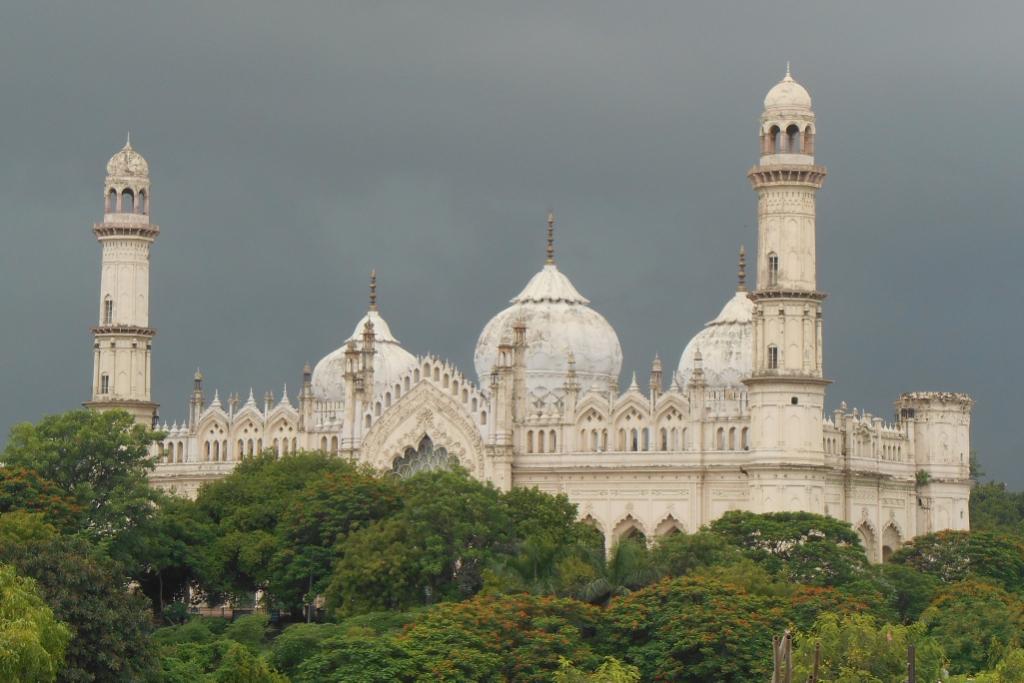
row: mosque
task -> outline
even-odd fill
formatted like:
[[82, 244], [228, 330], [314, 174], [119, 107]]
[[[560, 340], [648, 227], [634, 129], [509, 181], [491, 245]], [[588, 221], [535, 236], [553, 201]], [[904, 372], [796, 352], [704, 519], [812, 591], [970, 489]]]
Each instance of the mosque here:
[[[740, 249], [738, 283], [719, 313], [685, 345], [675, 371], [654, 358], [645, 388], [635, 379], [621, 392], [622, 351], [616, 332], [556, 265], [553, 244], [554, 216], [548, 216], [547, 260], [506, 307], [485, 324], [476, 344], [473, 375], [432, 355], [418, 357], [405, 350], [378, 309], [375, 277], [371, 276], [369, 308], [347, 339], [304, 372], [297, 397], [266, 395], [206, 399], [202, 375], [197, 371], [186, 417], [159, 427], [167, 436], [152, 448], [158, 463], [150, 479], [155, 486], [193, 497], [202, 484], [227, 475], [241, 459], [269, 450], [281, 458], [303, 449], [318, 449], [402, 476], [457, 464], [500, 489], [524, 486], [567, 495], [578, 507], [580, 519], [600, 529], [609, 548], [621, 539], [694, 531], [729, 510], [814, 512], [846, 520], [858, 531], [872, 561], [880, 561], [914, 536], [942, 529], [968, 529], [970, 397], [959, 393], [915, 392], [900, 395], [891, 420], [845, 407], [824, 413], [827, 380], [822, 367], [824, 295], [816, 283], [816, 197], [827, 171], [815, 161], [816, 120], [808, 91], [787, 74], [766, 94], [759, 127], [759, 162], [746, 173], [758, 198], [758, 231], [753, 286], [747, 289], [745, 253]], [[103, 248], [99, 319], [94, 334], [94, 370], [89, 408], [129, 410], [140, 422], [157, 426], [157, 405], [151, 401], [150, 359], [155, 332], [149, 321], [149, 256], [160, 229], [151, 222], [149, 164], [128, 142], [107, 164], [104, 219], [92, 229]]]

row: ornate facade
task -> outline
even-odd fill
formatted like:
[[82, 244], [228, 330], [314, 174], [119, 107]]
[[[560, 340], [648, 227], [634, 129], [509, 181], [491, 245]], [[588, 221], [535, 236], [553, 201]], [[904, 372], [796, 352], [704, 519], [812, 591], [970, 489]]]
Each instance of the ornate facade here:
[[[719, 314], [684, 348], [676, 371], [664, 374], [661, 360], [655, 357], [645, 389], [634, 378], [623, 393], [618, 387], [623, 357], [616, 332], [558, 268], [554, 256], [554, 217], [549, 215], [547, 260], [522, 291], [482, 329], [474, 354], [475, 377], [434, 356], [415, 356], [404, 349], [378, 310], [375, 276], [371, 276], [370, 306], [347, 340], [313, 367], [305, 366], [297, 399], [272, 395], [206, 399], [202, 376], [197, 371], [188, 416], [162, 428], [167, 437], [153, 448], [159, 463], [151, 479], [155, 485], [193, 496], [201, 484], [228, 474], [242, 458], [270, 449], [281, 458], [302, 449], [319, 449], [401, 475], [458, 464], [499, 488], [530, 486], [566, 495], [578, 505], [580, 517], [603, 531], [608, 547], [623, 537], [641, 534], [649, 540], [668, 533], [695, 530], [729, 510], [816, 512], [847, 520], [858, 530], [873, 561], [882, 560], [905, 540], [938, 529], [968, 529], [970, 397], [962, 394], [925, 392], [900, 395], [892, 420], [841, 407], [825, 414], [826, 378], [822, 363], [824, 294], [817, 289], [815, 202], [827, 172], [814, 159], [816, 122], [808, 92], [788, 74], [767, 95], [760, 125], [760, 161], [747, 174], [759, 199], [755, 287], [747, 291], [745, 255], [741, 248], [738, 285]], [[97, 327], [92, 407], [128, 407], [141, 420], [156, 419], [149, 392], [148, 251], [158, 231], [148, 220], [149, 179], [146, 163], [128, 144], [108, 164], [105, 219], [94, 229], [104, 248], [100, 323]]]

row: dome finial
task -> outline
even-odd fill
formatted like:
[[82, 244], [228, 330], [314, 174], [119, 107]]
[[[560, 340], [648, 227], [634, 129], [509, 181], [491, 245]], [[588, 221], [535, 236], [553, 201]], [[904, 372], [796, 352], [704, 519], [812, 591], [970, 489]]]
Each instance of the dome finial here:
[[126, 141], [125, 148], [127, 149], [131, 149], [130, 136], [130, 130], [128, 130], [126, 136]]
[[792, 79], [790, 66], [790, 62], [791, 61], [787, 60], [786, 65], [786, 71], [785, 78], [790, 79]]
[[369, 306], [369, 310], [373, 311], [377, 311], [376, 278], [376, 272], [373, 268], [370, 275], [370, 287]]
[[738, 280], [737, 291], [746, 291], [745, 278], [746, 274], [745, 272], [746, 268], [745, 249], [741, 243], [739, 250], [738, 267]]
[[554, 264], [554, 227], [555, 219], [553, 211], [548, 210], [547, 219], [547, 252], [546, 264]]

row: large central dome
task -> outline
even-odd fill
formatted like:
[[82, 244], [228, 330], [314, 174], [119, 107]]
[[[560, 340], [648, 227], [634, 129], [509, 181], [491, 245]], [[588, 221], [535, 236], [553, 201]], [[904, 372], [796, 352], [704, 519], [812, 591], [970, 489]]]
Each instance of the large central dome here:
[[526, 326], [526, 378], [528, 390], [535, 395], [560, 390], [564, 383], [570, 353], [574, 355], [577, 378], [583, 392], [593, 388], [606, 391], [610, 382], [617, 381], [621, 370], [622, 352], [618, 337], [613, 328], [603, 316], [589, 307], [589, 303], [557, 267], [553, 258], [553, 217], [549, 216], [548, 259], [542, 270], [536, 273], [519, 295], [511, 300], [511, 305], [492, 318], [483, 329], [475, 349], [474, 364], [482, 386], [486, 386], [497, 359], [498, 345], [505, 339], [511, 339], [513, 326], [520, 321]]
[[358, 346], [362, 346], [363, 332], [367, 322], [372, 322], [374, 334], [374, 383], [373, 392], [376, 396], [400, 381], [402, 375], [417, 363], [415, 357], [403, 348], [393, 335], [388, 324], [378, 312], [376, 302], [376, 281], [374, 273], [371, 277], [371, 301], [369, 310], [357, 324], [351, 336], [339, 347], [320, 360], [316, 365], [312, 375], [312, 385], [314, 396], [320, 400], [343, 402], [345, 395], [344, 379], [345, 371], [345, 353], [348, 342], [355, 342]]

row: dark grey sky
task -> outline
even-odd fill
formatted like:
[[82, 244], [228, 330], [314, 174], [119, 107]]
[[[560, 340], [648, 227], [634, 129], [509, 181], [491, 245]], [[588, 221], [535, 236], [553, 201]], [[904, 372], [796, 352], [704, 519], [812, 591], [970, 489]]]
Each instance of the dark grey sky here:
[[365, 309], [367, 271], [378, 269], [382, 312], [408, 350], [446, 355], [472, 374], [472, 350], [481, 328], [543, 263], [545, 210], [557, 212], [557, 258], [562, 269], [616, 328], [625, 352], [624, 382], [634, 368], [643, 379], [656, 350], [672, 368], [686, 343], [733, 293], [737, 245], [755, 246], [755, 197], [744, 175], [757, 156], [756, 126], [764, 93], [782, 76], [787, 59], [815, 100], [818, 160], [831, 171], [818, 205], [819, 284], [827, 292], [825, 362], [831, 408], [841, 401], [887, 416], [899, 391], [918, 389], [965, 390], [977, 398], [972, 440], [989, 474], [1024, 487], [1017, 428], [1023, 330], [1019, 282], [1024, 96], [1019, 3], [595, 2], [283, 2], [4, 3], [0, 11], [0, 203], [3, 218], [0, 257], [0, 428], [74, 407], [88, 397], [101, 256], [90, 225], [100, 218], [105, 160], [122, 145], [126, 129], [152, 166], [154, 218], [163, 231], [153, 250], [154, 396], [168, 420], [181, 419], [196, 365], [220, 392], [296, 388], [302, 366], [340, 345]]

